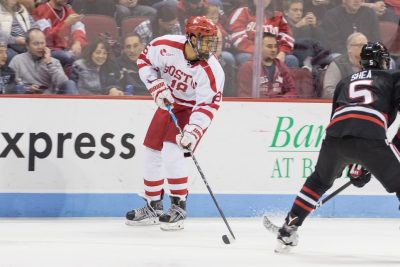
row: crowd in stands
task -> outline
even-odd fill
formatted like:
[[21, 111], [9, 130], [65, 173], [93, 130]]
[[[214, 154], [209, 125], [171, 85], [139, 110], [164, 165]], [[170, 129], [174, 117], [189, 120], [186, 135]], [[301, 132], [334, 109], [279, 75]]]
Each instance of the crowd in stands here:
[[136, 62], [141, 52], [152, 39], [167, 34], [183, 35], [186, 20], [191, 16], [204, 15], [215, 23], [218, 29], [218, 48], [216, 54], [226, 74], [224, 96], [237, 97], [252, 97], [256, 28], [256, 15], [261, 3], [264, 8], [261, 43], [261, 70], [259, 80], [259, 98], [291, 97], [320, 98], [331, 98], [336, 85], [342, 78], [360, 70], [359, 55], [362, 46], [368, 41], [382, 41], [392, 54], [391, 69], [400, 68], [400, 1], [394, 0], [161, 0], [0, 0], [0, 89], [3, 94], [31, 93], [37, 94], [108, 95], [114, 96], [133, 95], [149, 95], [139, 77]]

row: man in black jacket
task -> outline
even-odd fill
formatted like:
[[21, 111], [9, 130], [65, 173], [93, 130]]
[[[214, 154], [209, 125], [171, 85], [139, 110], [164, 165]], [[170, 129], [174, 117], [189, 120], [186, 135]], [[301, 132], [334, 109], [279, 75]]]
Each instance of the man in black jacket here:
[[17, 93], [16, 90], [16, 76], [14, 70], [7, 66], [7, 42], [2, 40], [0, 40], [0, 92], [1, 94], [12, 93]]
[[148, 91], [139, 76], [137, 64], [136, 62], [140, 54], [143, 50], [144, 46], [140, 38], [137, 34], [130, 34], [125, 36], [123, 40], [123, 47], [121, 56], [119, 57], [117, 61], [120, 71], [120, 86], [124, 91], [126, 96], [131, 94], [136, 95], [149, 95]]
[[346, 41], [349, 35], [355, 32], [361, 32], [366, 36], [368, 40], [376, 41], [380, 40], [380, 36], [378, 20], [376, 13], [370, 8], [362, 6], [362, 0], [343, 0], [342, 5], [338, 6], [327, 11], [322, 21], [321, 27], [325, 36], [325, 47], [331, 49], [331, 52], [335, 53], [346, 54]]

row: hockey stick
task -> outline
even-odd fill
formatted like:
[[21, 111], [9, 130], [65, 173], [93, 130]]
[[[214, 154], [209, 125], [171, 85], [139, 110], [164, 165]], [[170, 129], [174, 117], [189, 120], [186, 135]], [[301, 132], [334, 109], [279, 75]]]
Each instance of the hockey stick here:
[[[232, 238], [228, 237], [228, 235], [224, 235], [223, 234], [222, 239], [225, 244], [229, 244], [236, 240], [235, 236], [225, 216], [216, 199], [212, 191], [198, 162], [194, 155], [190, 149], [188, 149], [190, 153], [191, 158], [192, 158], [203, 181], [209, 193], [223, 220], [229, 231]], [[177, 118], [176, 117], [172, 111], [171, 106], [172, 105], [167, 105], [167, 108], [170, 115], [176, 127], [181, 135], [183, 136], [183, 132], [181, 128], [178, 124]]]
[[[314, 210], [318, 209], [335, 196], [337, 195], [352, 184], [351, 181], [349, 181], [337, 189], [333, 192], [323, 199], [317, 202], [317, 203], [315, 206]], [[263, 219], [263, 224], [266, 229], [271, 232], [275, 234], [277, 234], [280, 227], [279, 227], [271, 222], [267, 216], [264, 216]]]

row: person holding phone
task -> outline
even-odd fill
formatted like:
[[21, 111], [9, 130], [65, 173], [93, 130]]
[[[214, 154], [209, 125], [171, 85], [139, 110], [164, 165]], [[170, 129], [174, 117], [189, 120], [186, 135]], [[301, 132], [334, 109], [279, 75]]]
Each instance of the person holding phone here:
[[77, 89], [75, 83], [68, 79], [59, 61], [51, 56], [51, 50], [46, 45], [46, 38], [44, 34], [41, 30], [35, 28], [28, 30], [27, 34], [26, 43], [27, 52], [15, 56], [11, 61], [9, 65], [16, 73], [16, 79], [24, 85], [27, 93], [42, 94], [77, 94]]

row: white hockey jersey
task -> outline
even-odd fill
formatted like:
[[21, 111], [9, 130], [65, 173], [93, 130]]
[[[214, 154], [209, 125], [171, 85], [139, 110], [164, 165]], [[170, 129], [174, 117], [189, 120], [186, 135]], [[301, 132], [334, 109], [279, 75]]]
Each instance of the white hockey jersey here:
[[215, 113], [219, 108], [220, 103], [222, 99], [222, 94], [225, 78], [224, 71], [215, 56], [211, 56], [207, 61], [202, 60], [192, 64], [185, 59], [184, 48], [186, 41], [186, 36], [176, 35], [166, 35], [155, 39], [149, 43], [137, 60], [140, 78], [149, 90], [151, 82], [161, 77], [170, 89], [177, 104], [186, 106], [193, 107], [193, 111], [188, 124], [194, 124], [199, 126], [204, 130], [208, 128], [212, 120]]

